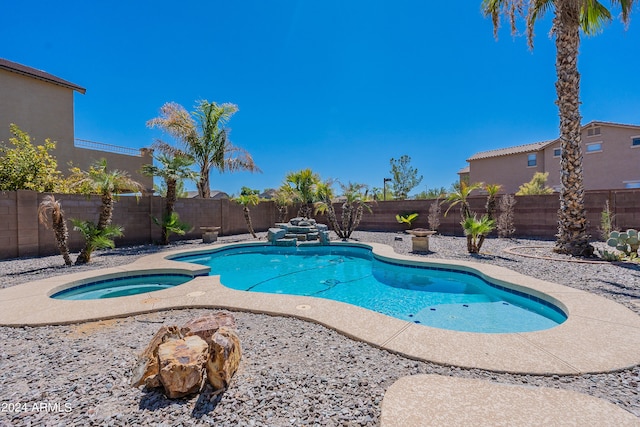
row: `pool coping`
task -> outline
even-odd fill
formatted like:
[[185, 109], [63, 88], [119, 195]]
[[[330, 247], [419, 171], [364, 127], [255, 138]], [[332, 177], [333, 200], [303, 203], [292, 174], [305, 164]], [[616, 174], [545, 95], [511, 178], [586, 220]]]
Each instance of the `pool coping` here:
[[[321, 324], [350, 337], [416, 360], [424, 360], [443, 365], [524, 374], [553, 375], [569, 375], [617, 371], [640, 364], [640, 317], [624, 306], [602, 297], [579, 290], [527, 276], [505, 268], [483, 263], [422, 258], [395, 253], [392, 247], [378, 243], [349, 242], [345, 244], [371, 248], [377, 258], [414, 265], [428, 265], [471, 272], [500, 285], [529, 293], [558, 305], [569, 317], [562, 325], [543, 331], [501, 334], [472, 333], [439, 329], [408, 322], [345, 303], [312, 297], [239, 291], [224, 287], [217, 276], [201, 276], [209, 271], [207, 267], [171, 260], [174, 256], [202, 253], [233, 246], [251, 246], [255, 242], [208, 245], [200, 249], [184, 249], [144, 256], [130, 264], [118, 267], [82, 272], [40, 280], [0, 290], [0, 326], [34, 326], [64, 324], [107, 319], [170, 309], [199, 308], [225, 309], [294, 317]], [[99, 277], [104, 279], [143, 273], [189, 274], [197, 277], [186, 283], [166, 290], [112, 299], [81, 301], [67, 301], [48, 298], [53, 293]], [[332, 246], [346, 243], [332, 242]]]

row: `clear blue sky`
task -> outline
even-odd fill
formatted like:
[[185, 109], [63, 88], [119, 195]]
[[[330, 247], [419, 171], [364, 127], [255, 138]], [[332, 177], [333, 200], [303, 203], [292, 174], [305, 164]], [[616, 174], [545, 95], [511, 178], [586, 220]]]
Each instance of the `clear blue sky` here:
[[[236, 103], [240, 109], [230, 122], [232, 141], [252, 153], [263, 173], [212, 174], [212, 187], [236, 194], [242, 185], [260, 189], [279, 186], [287, 172], [309, 167], [325, 178], [365, 183], [379, 188], [390, 171], [389, 159], [407, 154], [425, 179], [413, 192], [451, 184], [474, 152], [556, 138], [559, 130], [555, 96], [555, 49], [549, 34], [550, 16], [538, 25], [534, 52], [528, 51], [524, 37], [512, 38], [505, 22], [498, 41], [493, 38], [491, 22], [480, 14], [480, 0], [455, 2], [334, 0], [156, 1], [0, 1], [3, 21], [0, 27], [0, 57], [43, 70], [87, 88], [86, 95], [75, 94], [75, 137], [136, 148], [148, 146], [162, 134], [145, 126], [165, 102], [176, 101], [191, 111], [197, 99]], [[599, 37], [583, 38], [580, 59], [583, 124], [593, 120], [640, 124], [640, 12], [635, 10], [628, 30], [616, 19]]]

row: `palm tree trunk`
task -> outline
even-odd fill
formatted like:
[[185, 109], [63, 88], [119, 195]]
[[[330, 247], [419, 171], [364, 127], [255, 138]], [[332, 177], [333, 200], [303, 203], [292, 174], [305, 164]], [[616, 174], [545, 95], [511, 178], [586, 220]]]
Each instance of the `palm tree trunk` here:
[[252, 222], [250, 215], [250, 211], [248, 207], [244, 205], [243, 209], [245, 220], [247, 224], [248, 230], [254, 238], [257, 238], [257, 236], [253, 229]]
[[580, 21], [580, 1], [561, 1], [554, 2], [556, 7], [553, 28], [555, 34], [557, 55], [556, 60], [557, 83], [556, 88], [560, 120], [561, 160], [561, 177], [560, 208], [558, 212], [558, 232], [555, 250], [560, 253], [570, 254], [576, 256], [592, 256], [593, 248], [589, 243], [584, 197], [581, 138], [581, 118], [579, 108], [579, 93], [580, 77], [577, 66], [577, 58], [580, 41], [579, 27]]
[[199, 195], [199, 197], [208, 199], [210, 196], [210, 186], [209, 175], [210, 169], [207, 167], [202, 167], [200, 173], [200, 177], [197, 183], [197, 187]]
[[113, 208], [113, 195], [110, 193], [106, 193], [101, 196], [102, 203], [101, 206], [101, 210], [97, 226], [98, 230], [104, 230], [107, 226], [111, 224], [112, 220]]
[[58, 248], [63, 257], [65, 264], [69, 266], [73, 264], [71, 260], [68, 245], [68, 231], [66, 223], [63, 216], [59, 215], [58, 217], [53, 217], [52, 225], [54, 232]]
[[91, 250], [88, 244], [81, 250], [81, 251], [76, 259], [75, 265], [79, 265], [86, 264], [90, 261], [91, 251]]
[[171, 217], [174, 211], [175, 202], [177, 198], [176, 193], [177, 184], [177, 180], [173, 179], [165, 179], [167, 190], [165, 205], [165, 219], [162, 225], [162, 245], [169, 245], [169, 234], [166, 223]]

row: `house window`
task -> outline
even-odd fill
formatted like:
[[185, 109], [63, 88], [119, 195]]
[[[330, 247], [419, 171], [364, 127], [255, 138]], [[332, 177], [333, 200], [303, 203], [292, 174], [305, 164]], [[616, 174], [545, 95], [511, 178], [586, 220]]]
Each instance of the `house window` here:
[[602, 143], [600, 142], [596, 142], [598, 143], [594, 143], [586, 144], [586, 152], [588, 153], [601, 152], [602, 150]]
[[530, 167], [535, 167], [537, 164], [537, 155], [535, 154], [528, 154], [527, 159], [527, 166]]
[[596, 136], [601, 134], [601, 128], [599, 127], [592, 127], [587, 130], [587, 136]]
[[632, 142], [631, 146], [634, 147], [640, 147], [640, 136], [636, 137], [632, 137]]
[[557, 148], [553, 150], [553, 157], [560, 157], [561, 155], [561, 148]]
[[638, 181], [626, 181], [624, 182], [625, 186], [625, 188], [630, 189], [636, 189], [640, 188], [640, 180], [636, 180]]

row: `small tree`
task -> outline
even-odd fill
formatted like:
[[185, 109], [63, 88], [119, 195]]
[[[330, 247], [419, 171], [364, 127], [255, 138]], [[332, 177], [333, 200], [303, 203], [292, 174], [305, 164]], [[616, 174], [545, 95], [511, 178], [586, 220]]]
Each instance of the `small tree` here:
[[494, 227], [494, 221], [489, 219], [486, 214], [478, 220], [475, 215], [467, 218], [461, 222], [465, 235], [467, 238], [467, 248], [469, 253], [479, 253], [485, 239], [486, 235], [492, 231]]
[[85, 240], [85, 244], [76, 260], [76, 265], [86, 264], [90, 262], [92, 254], [96, 249], [114, 248], [115, 244], [113, 238], [123, 236], [123, 228], [117, 225], [109, 224], [100, 230], [93, 222], [76, 219], [71, 219], [75, 231], [79, 231], [83, 236]]
[[166, 191], [165, 202], [165, 210], [162, 221], [153, 218], [154, 222], [162, 227], [162, 238], [161, 242], [164, 246], [169, 244], [169, 236], [172, 232], [183, 236], [190, 227], [188, 224], [180, 222], [179, 217], [174, 208], [178, 193], [178, 184], [182, 182], [186, 179], [194, 180], [198, 177], [197, 173], [189, 168], [195, 163], [192, 158], [186, 156], [178, 155], [171, 156], [163, 154], [153, 158], [161, 165], [157, 166], [150, 164], [144, 164], [141, 171], [144, 175], [151, 176], [156, 176], [162, 178], [165, 184]]
[[497, 219], [497, 225], [498, 237], [505, 238], [511, 237], [515, 233], [514, 218], [514, 209], [516, 202], [516, 200], [514, 196], [510, 194], [505, 194], [500, 198], [499, 207], [500, 213]]
[[497, 195], [503, 186], [496, 184], [487, 184], [484, 188], [487, 193], [487, 200], [485, 205], [487, 217], [492, 220], [494, 219], [496, 210], [497, 200]]
[[346, 199], [342, 206], [341, 221], [338, 221], [331, 199], [331, 194], [326, 192], [321, 192], [322, 196], [322, 200], [316, 203], [316, 212], [326, 213], [330, 223], [339, 238], [344, 240], [349, 239], [351, 235], [356, 229], [360, 222], [365, 208], [371, 213], [370, 201], [366, 196], [366, 185], [354, 183], [350, 183], [346, 185], [340, 184], [343, 195]]
[[278, 211], [278, 222], [283, 223], [287, 221], [288, 217], [288, 209], [293, 203], [294, 197], [293, 192], [290, 186], [283, 184], [276, 192], [274, 199], [275, 204]]
[[85, 238], [85, 246], [76, 260], [76, 264], [89, 263], [92, 251], [99, 248], [113, 247], [113, 237], [118, 237], [122, 235], [123, 228], [111, 224], [115, 201], [121, 193], [130, 192], [137, 192], [142, 189], [142, 185], [129, 177], [128, 173], [118, 170], [107, 170], [107, 163], [105, 159], [101, 159], [93, 164], [88, 171], [79, 171], [78, 176], [72, 177], [74, 185], [88, 194], [98, 194], [101, 198], [101, 208], [97, 225], [88, 221], [72, 220], [75, 230], [80, 231]]
[[289, 186], [292, 194], [295, 201], [302, 204], [298, 212], [298, 216], [308, 218], [312, 217], [314, 203], [322, 199], [318, 192], [318, 187], [322, 182], [319, 175], [308, 168], [295, 172], [291, 172], [287, 174], [284, 185]]
[[417, 186], [418, 186], [423, 179], [422, 175], [418, 176], [418, 170], [410, 166], [411, 159], [408, 155], [403, 155], [398, 159], [390, 158], [393, 191], [396, 199], [406, 199], [410, 191]]
[[611, 232], [613, 231], [613, 222], [615, 215], [611, 213], [610, 207], [608, 199], [605, 203], [603, 211], [601, 212], [600, 225], [600, 230], [601, 236], [604, 241], [607, 241]]
[[536, 172], [528, 183], [525, 183], [519, 187], [519, 191], [515, 193], [516, 196], [535, 195], [544, 195], [553, 193], [553, 189], [552, 189], [546, 185], [549, 173]]
[[482, 187], [482, 183], [475, 183], [470, 185], [463, 181], [454, 187], [443, 202], [447, 202], [450, 204], [444, 214], [445, 218], [450, 209], [457, 205], [460, 205], [460, 212], [462, 221], [471, 216], [472, 214], [468, 201], [468, 199], [473, 191]]
[[60, 172], [57, 168], [57, 162], [54, 156], [49, 153], [56, 148], [56, 143], [47, 138], [43, 145], [33, 145], [30, 136], [16, 125], [11, 123], [10, 131], [14, 136], [8, 140], [13, 148], [0, 144], [0, 156], [2, 160], [0, 164], [0, 191], [11, 191], [23, 189], [39, 192], [65, 192], [65, 183]]
[[253, 190], [247, 187], [242, 187], [240, 195], [232, 200], [243, 206], [243, 211], [248, 230], [253, 237], [258, 238], [253, 228], [252, 222], [250, 214], [249, 206], [256, 205], [258, 204], [260, 200], [258, 195], [259, 191], [257, 190]]
[[47, 195], [40, 204], [38, 210], [39, 221], [49, 229], [49, 214], [51, 218], [51, 228], [53, 229], [57, 246], [64, 260], [66, 266], [70, 266], [72, 263], [69, 252], [68, 243], [68, 230], [61, 205], [59, 201], [57, 201], [53, 195]]

